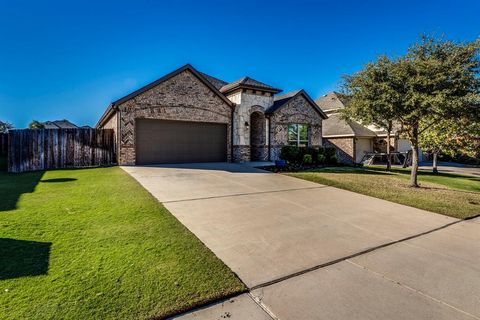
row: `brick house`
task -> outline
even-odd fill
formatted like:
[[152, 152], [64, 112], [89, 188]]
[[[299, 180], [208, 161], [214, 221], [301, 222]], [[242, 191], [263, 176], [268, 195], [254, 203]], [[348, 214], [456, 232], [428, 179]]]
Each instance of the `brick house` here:
[[[379, 128], [372, 126], [366, 126], [353, 120], [344, 119], [341, 114], [341, 110], [345, 108], [346, 102], [341, 93], [331, 92], [321, 97], [316, 100], [317, 105], [328, 115], [328, 119], [323, 122], [323, 133], [324, 145], [328, 146], [332, 146], [336, 148], [340, 162], [348, 164], [360, 163], [364, 157], [366, 153], [385, 153], [387, 144], [387, 133], [383, 128]], [[411, 150], [411, 145], [409, 141], [400, 137], [399, 130], [394, 130], [391, 134], [391, 152], [407, 152]], [[422, 154], [420, 149], [420, 160], [423, 158]]]
[[230, 161], [240, 162], [247, 161], [277, 160], [282, 146], [293, 145], [318, 147], [322, 145], [322, 121], [328, 117], [309, 96], [305, 91], [301, 90], [280, 95], [281, 90], [247, 77], [229, 83], [200, 72], [190, 65], [186, 65], [110, 104], [96, 125], [97, 128], [112, 128], [115, 132], [118, 163], [124, 165], [163, 163]]

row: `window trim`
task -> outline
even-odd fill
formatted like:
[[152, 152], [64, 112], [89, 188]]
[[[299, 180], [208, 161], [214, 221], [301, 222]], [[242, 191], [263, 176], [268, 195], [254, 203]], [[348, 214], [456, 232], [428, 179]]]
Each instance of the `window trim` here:
[[[288, 145], [293, 145], [298, 147], [302, 144], [304, 144], [306, 148], [307, 147], [309, 146], [309, 125], [305, 123], [289, 123], [287, 127], [287, 137]], [[306, 127], [307, 135], [306, 139], [300, 139], [300, 133], [299, 126], [304, 126]], [[296, 140], [290, 140], [290, 126], [296, 126]]]

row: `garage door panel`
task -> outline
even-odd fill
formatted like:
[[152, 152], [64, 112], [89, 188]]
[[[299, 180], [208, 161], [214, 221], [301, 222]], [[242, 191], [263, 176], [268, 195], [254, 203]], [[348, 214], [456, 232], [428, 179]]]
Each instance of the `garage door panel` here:
[[136, 164], [172, 163], [203, 162], [219, 162], [226, 161], [227, 155], [227, 124], [159, 120], [139, 119], [136, 122]]

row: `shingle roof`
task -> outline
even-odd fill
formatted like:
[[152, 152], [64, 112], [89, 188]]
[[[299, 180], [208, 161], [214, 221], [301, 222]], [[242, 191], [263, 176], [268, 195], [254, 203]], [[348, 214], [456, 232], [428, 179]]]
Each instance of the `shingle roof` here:
[[277, 93], [283, 91], [249, 77], [244, 77], [242, 78], [237, 80], [233, 82], [226, 84], [219, 90], [223, 93], [229, 92], [235, 89], [240, 88], [247, 88], [258, 89], [270, 92]]
[[344, 119], [340, 113], [334, 113], [329, 115], [328, 119], [323, 122], [323, 127], [322, 132], [324, 137], [328, 138], [329, 137], [352, 136], [353, 137], [373, 137], [377, 136], [375, 132], [367, 128], [361, 124], [355, 121], [351, 120]]
[[46, 121], [41, 124], [43, 124], [45, 129], [65, 129], [78, 128], [76, 125], [65, 119], [64, 120]]
[[316, 104], [304, 90], [297, 90], [295, 91], [289, 92], [279, 96], [275, 96], [274, 99], [274, 104], [266, 110], [267, 115], [268, 114], [272, 114], [298, 95], [303, 95], [307, 101], [309, 101], [313, 108], [326, 120], [327, 116]]
[[218, 90], [219, 90], [224, 86], [228, 84], [228, 82], [222, 80], [209, 75], [202, 72], [199, 72], [200, 74]]
[[345, 108], [345, 100], [343, 95], [339, 93], [335, 92], [331, 92], [321, 97], [320, 97], [315, 101], [320, 108], [325, 112], [333, 111], [337, 111]]
[[272, 113], [279, 109], [279, 108], [285, 104], [289, 101], [301, 91], [302, 90], [295, 90], [297, 91], [292, 91], [279, 96], [274, 96], [274, 101], [273, 105], [268, 108], [266, 112], [268, 113]]

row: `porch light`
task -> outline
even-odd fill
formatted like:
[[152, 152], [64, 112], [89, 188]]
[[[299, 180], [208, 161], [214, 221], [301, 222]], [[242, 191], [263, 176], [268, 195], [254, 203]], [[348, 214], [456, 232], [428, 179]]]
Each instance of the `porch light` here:
[[249, 126], [249, 122], [246, 121], [245, 124], [244, 124], [247, 129]]

